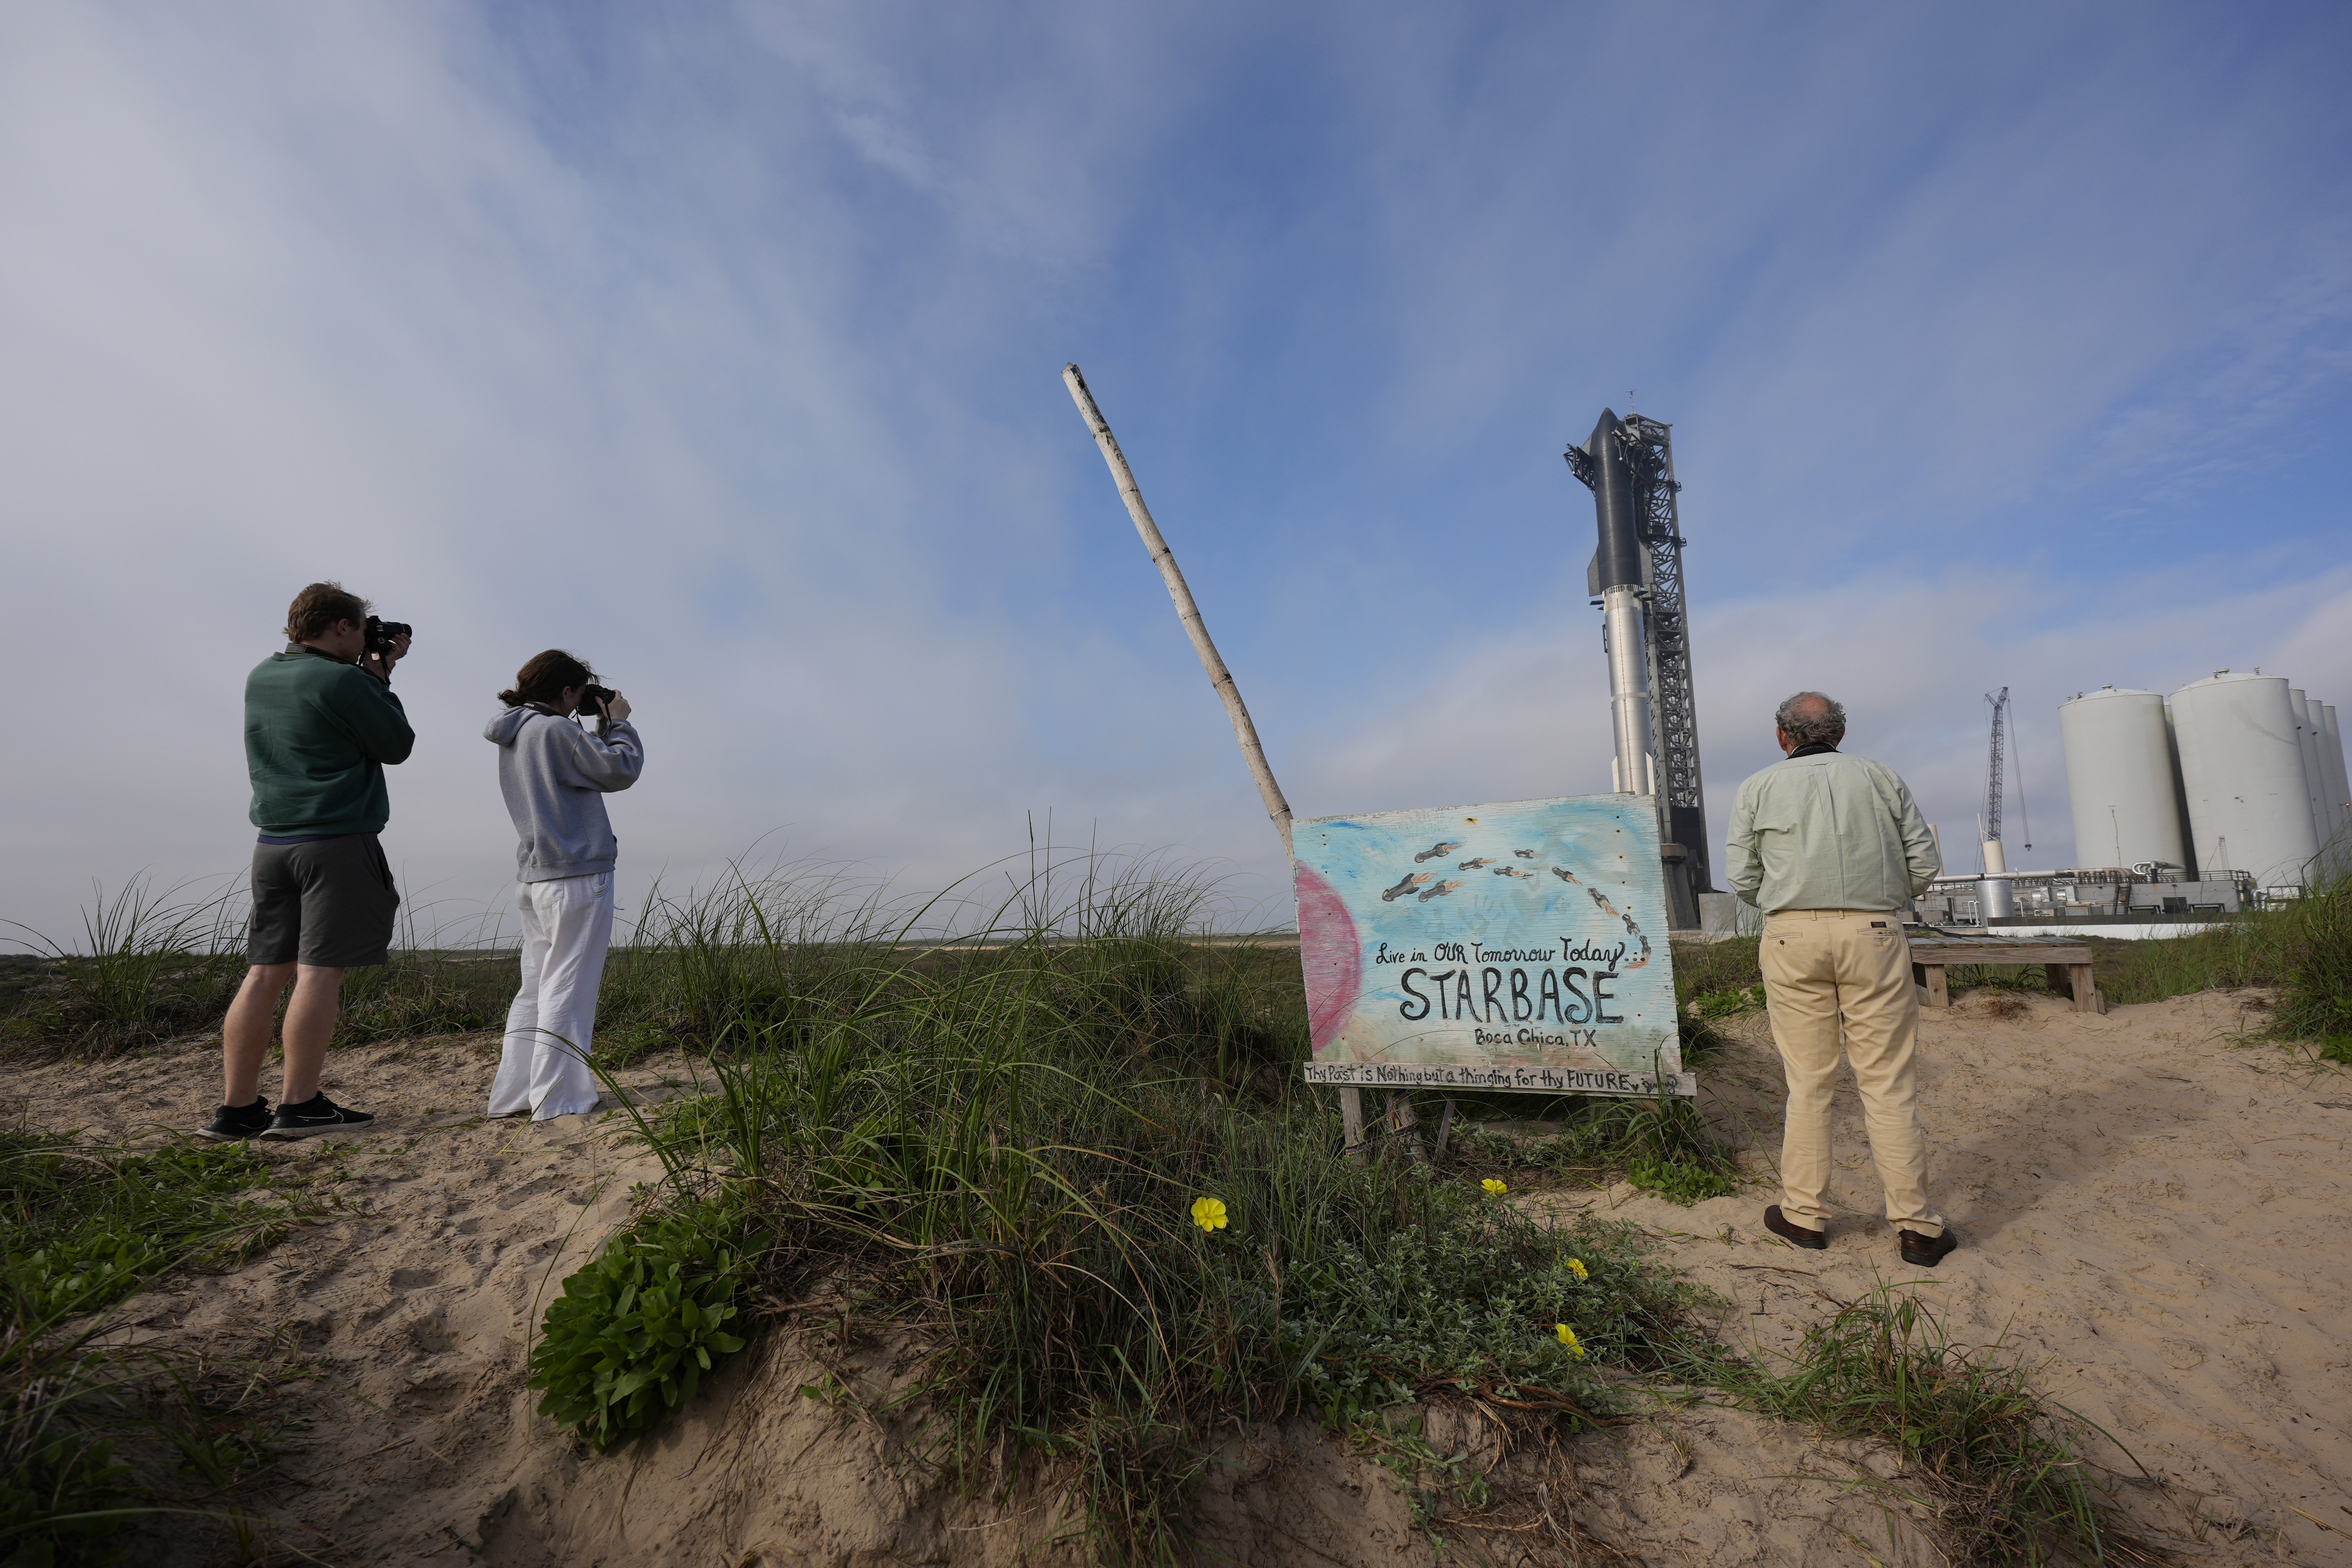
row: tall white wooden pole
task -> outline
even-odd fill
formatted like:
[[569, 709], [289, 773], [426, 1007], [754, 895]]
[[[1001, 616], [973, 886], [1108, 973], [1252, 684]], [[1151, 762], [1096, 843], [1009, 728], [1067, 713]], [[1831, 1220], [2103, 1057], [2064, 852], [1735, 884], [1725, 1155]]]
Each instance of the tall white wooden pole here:
[[[1226, 710], [1239, 745], [1287, 856], [1292, 854], [1292, 812], [1271, 771], [1252, 721], [1233, 678], [1217, 651], [1171, 551], [1153, 521], [1125, 457], [1076, 363], [1068, 363], [1063, 372], [1066, 384], [1103, 455], [1128, 510], [1147, 550], [1162, 576], [1186, 633]], [[1364, 1133], [1361, 1092], [1356, 1086], [1342, 1086], [1339, 1090], [1345, 1142], [1351, 1150], [1362, 1144]]]
[[1183, 626], [1215, 690], [1223, 700], [1245, 760], [1287, 855], [1292, 851], [1292, 812], [1272, 773], [1252, 721], [1233, 678], [1213, 644], [1197, 605], [1171, 550], [1154, 522], [1123, 453], [1075, 363], [1065, 366], [1063, 378], [1105, 458], [1129, 514], [1155, 565], [1159, 568]]

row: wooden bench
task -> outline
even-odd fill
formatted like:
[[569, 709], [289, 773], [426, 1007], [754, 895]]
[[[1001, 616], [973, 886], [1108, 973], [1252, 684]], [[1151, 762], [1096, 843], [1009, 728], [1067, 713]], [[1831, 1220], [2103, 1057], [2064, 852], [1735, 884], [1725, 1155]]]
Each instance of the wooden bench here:
[[1958, 964], [2043, 964], [2052, 993], [2070, 994], [2078, 1012], [2105, 1013], [2105, 1000], [2095, 988], [2092, 953], [2087, 944], [2042, 939], [2005, 941], [1995, 937], [1914, 937], [1910, 942], [1915, 982], [1922, 986], [1926, 1006], [1949, 1007], [1947, 966]]

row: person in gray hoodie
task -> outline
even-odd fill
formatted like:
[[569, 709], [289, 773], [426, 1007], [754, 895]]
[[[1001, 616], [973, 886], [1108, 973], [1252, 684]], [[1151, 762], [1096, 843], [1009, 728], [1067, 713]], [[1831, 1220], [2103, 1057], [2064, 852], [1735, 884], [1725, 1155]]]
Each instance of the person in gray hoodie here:
[[[499, 694], [506, 709], [487, 725], [484, 736], [498, 747], [500, 788], [518, 834], [518, 900], [522, 923], [521, 983], [510, 1008], [488, 1109], [493, 1117], [530, 1112], [535, 1121], [591, 1110], [600, 1098], [588, 1062], [601, 979], [614, 918], [614, 872], [618, 850], [603, 796], [632, 786], [641, 773], [644, 752], [625, 696], [599, 689], [589, 666], [566, 651], [551, 649], [534, 657], [519, 671], [515, 688]], [[584, 703], [598, 721], [593, 733], [573, 721]]]

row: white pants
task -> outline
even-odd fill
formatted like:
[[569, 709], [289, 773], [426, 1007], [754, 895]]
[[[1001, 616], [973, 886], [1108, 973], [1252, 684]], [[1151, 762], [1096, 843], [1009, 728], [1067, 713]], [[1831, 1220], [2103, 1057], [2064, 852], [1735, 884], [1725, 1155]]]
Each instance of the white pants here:
[[614, 919], [614, 890], [612, 872], [521, 884], [518, 897], [522, 926], [521, 985], [509, 1009], [501, 1059], [489, 1097], [488, 1114], [500, 1117], [530, 1109], [535, 1121], [593, 1110], [600, 1095], [588, 1062], [600, 984]]

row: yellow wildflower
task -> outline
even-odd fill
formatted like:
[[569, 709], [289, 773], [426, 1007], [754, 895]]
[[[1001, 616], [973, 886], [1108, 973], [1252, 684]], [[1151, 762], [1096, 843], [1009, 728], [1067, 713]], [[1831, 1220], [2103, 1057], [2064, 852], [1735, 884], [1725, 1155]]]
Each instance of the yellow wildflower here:
[[1568, 1323], [1555, 1323], [1555, 1331], [1559, 1342], [1580, 1360], [1584, 1359], [1586, 1353], [1572, 1328]]
[[1589, 1271], [1586, 1265], [1580, 1259], [1572, 1258], [1568, 1261], [1568, 1266], [1571, 1272], [1581, 1281], [1589, 1279]]
[[1223, 1201], [1213, 1197], [1203, 1196], [1196, 1199], [1192, 1205], [1191, 1213], [1193, 1222], [1204, 1231], [1211, 1233], [1228, 1225], [1227, 1208]]
[[1507, 1184], [1502, 1180], [1489, 1177], [1482, 1181], [1481, 1184], [1484, 1190], [1490, 1194], [1499, 1196], [1507, 1191]]

